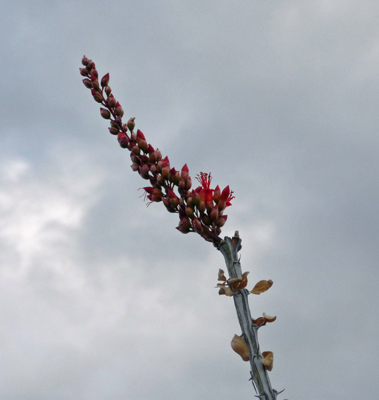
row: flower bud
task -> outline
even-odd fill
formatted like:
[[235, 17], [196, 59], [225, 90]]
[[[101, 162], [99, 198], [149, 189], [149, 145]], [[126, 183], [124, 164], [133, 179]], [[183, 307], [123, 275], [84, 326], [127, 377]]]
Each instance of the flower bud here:
[[196, 218], [192, 221], [192, 226], [194, 230], [196, 233], [201, 234], [203, 230], [203, 228], [200, 221]]
[[210, 216], [206, 214], [203, 214], [201, 217], [202, 222], [207, 226], [211, 226], [212, 224], [212, 222]]
[[124, 112], [121, 106], [116, 106], [115, 110], [115, 114], [118, 116], [122, 117], [124, 114]]
[[91, 72], [91, 74], [95, 76], [96, 78], [97, 80], [98, 78], [98, 72], [95, 67], [95, 65], [92, 61]]
[[109, 81], [109, 73], [108, 73], [102, 77], [101, 82], [101, 86], [104, 87], [108, 85]]
[[213, 195], [213, 199], [216, 204], [217, 204], [220, 198], [221, 193], [220, 190], [219, 186], [217, 185], [214, 191]]
[[80, 74], [83, 76], [88, 76], [88, 70], [85, 68], [79, 68], [80, 70]]
[[216, 222], [217, 227], [221, 228], [222, 227], [224, 226], [227, 219], [227, 215], [224, 215], [220, 217]]
[[107, 101], [108, 105], [112, 108], [115, 108], [117, 103], [116, 99], [114, 98], [112, 94], [108, 97]]
[[146, 164], [141, 163], [141, 164], [139, 168], [139, 172], [140, 176], [144, 179], [149, 179], [149, 166]]
[[171, 168], [169, 172], [169, 178], [167, 179], [171, 180], [169, 181], [175, 183], [176, 176], [176, 172], [177, 172], [175, 168]]
[[142, 151], [146, 152], [148, 148], [148, 144], [147, 144], [146, 140], [138, 140], [137, 138], [137, 143], [141, 150], [144, 150]]
[[179, 199], [178, 198], [175, 194], [170, 188], [168, 191], [168, 195], [170, 202], [171, 206], [175, 208], [177, 207], [179, 203]]
[[109, 110], [102, 108], [100, 108], [101, 116], [105, 119], [110, 119], [110, 114]]
[[82, 81], [86, 88], [91, 89], [92, 87], [92, 83], [90, 79], [83, 79]]
[[134, 146], [132, 149], [132, 153], [136, 155], [139, 155], [140, 153], [140, 148], [138, 146]]
[[230, 189], [229, 184], [228, 186], [224, 188], [221, 194], [220, 199], [221, 200], [225, 202], [228, 200], [230, 193]]
[[114, 135], [117, 135], [119, 131], [117, 128], [111, 127], [107, 129], [109, 130], [109, 132]]
[[111, 90], [110, 86], [105, 86], [105, 88], [104, 89], [107, 96], [110, 96], [111, 92]]
[[195, 206], [195, 202], [194, 202], [192, 197], [190, 195], [187, 199], [187, 206], [191, 208], [193, 208]]
[[137, 133], [137, 141], [138, 139], [142, 140], [146, 140], [146, 139], [143, 133], [138, 128]]
[[130, 118], [127, 124], [129, 130], [132, 131], [133, 131], [133, 130], [135, 126], [135, 118]]
[[139, 155], [137, 155], [132, 152], [130, 154], [131, 161], [136, 164], [140, 164], [141, 162], [140, 158], [137, 156]]
[[134, 163], [131, 165], [131, 167], [133, 171], [138, 171], [139, 167], [139, 165]]
[[126, 134], [122, 132], [119, 132], [118, 134], [118, 138], [117, 138], [119, 143], [122, 148], [127, 148], [129, 140]]
[[182, 167], [181, 174], [181, 179], [182, 177], [185, 181], [189, 176], [189, 170], [187, 164], [186, 164]]
[[101, 93], [94, 89], [91, 89], [91, 94], [92, 94], [95, 101], [99, 103], [102, 103], [103, 99], [103, 97]]
[[158, 148], [154, 151], [156, 152], [157, 161], [160, 161], [162, 158], [162, 154]]
[[217, 207], [215, 208], [213, 208], [210, 214], [210, 219], [211, 217], [212, 222], [214, 222], [218, 219], [219, 215], [219, 212]]
[[191, 189], [192, 185], [192, 182], [191, 177], [188, 177], [186, 181], [185, 188], [187, 191]]
[[156, 167], [153, 163], [150, 167], [150, 171], [153, 175], [154, 174], [156, 173]]
[[116, 121], [112, 120], [111, 119], [110, 124], [112, 127], [118, 129], [116, 130], [120, 130], [120, 126]]
[[185, 181], [183, 179], [179, 179], [178, 186], [180, 190], [184, 190], [185, 188]]
[[193, 208], [192, 208], [188, 206], [185, 208], [186, 214], [187, 216], [192, 219], [193, 217], [194, 219], [194, 212]]
[[82, 60], [82, 64], [85, 66], [88, 65], [89, 60], [88, 59], [86, 56], [83, 56]]

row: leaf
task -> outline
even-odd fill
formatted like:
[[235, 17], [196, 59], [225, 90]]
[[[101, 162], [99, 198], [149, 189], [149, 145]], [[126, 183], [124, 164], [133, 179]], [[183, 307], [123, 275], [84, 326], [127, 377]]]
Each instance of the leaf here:
[[261, 280], [256, 284], [251, 292], [251, 293], [259, 295], [260, 294], [266, 291], [273, 285], [273, 281], [271, 280]]
[[239, 286], [239, 290], [244, 289], [247, 285], [248, 281], [247, 276], [249, 273], [247, 270], [246, 272], [244, 272], [242, 276], [242, 280]]
[[268, 371], [271, 371], [273, 368], [273, 352], [267, 351], [268, 352], [263, 352], [262, 355], [264, 358], [262, 359], [262, 363]]
[[240, 284], [241, 284], [242, 280], [242, 278], [233, 278], [228, 281], [229, 286], [233, 288], [235, 292], [238, 292]]
[[243, 338], [239, 337], [241, 336], [234, 335], [234, 336], [231, 343], [232, 349], [238, 354], [239, 354], [244, 361], [249, 361], [249, 353], [248, 348]]
[[264, 317], [260, 317], [256, 319], [252, 319], [253, 324], [259, 327], [265, 325], [266, 323], [266, 319]]
[[263, 317], [265, 318], [266, 322], [269, 322], [270, 323], [275, 321], [277, 317], [276, 316], [272, 317], [273, 316], [268, 316], [267, 314], [263, 313]]
[[227, 280], [224, 274], [224, 271], [221, 269], [219, 269], [218, 278], [219, 281], [225, 281]]
[[225, 295], [231, 297], [233, 296], [233, 292], [230, 287], [226, 286], [225, 287], [225, 283], [220, 283], [222, 284], [217, 284], [217, 287], [219, 287], [219, 295]]

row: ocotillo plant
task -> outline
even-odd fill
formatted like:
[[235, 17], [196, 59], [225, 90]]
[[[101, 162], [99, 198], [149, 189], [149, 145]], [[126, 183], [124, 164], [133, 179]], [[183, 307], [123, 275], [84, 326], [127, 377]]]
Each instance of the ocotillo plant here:
[[168, 157], [163, 157], [160, 151], [147, 142], [144, 134], [139, 130], [135, 131], [135, 118], [130, 118], [127, 123], [123, 123], [124, 112], [120, 104], [115, 98], [109, 85], [109, 73], [103, 76], [100, 81], [95, 63], [84, 56], [82, 62], [84, 67], [80, 68], [80, 74], [85, 77], [82, 82], [90, 90], [95, 101], [101, 104], [100, 113], [103, 118], [110, 121], [109, 132], [117, 137], [120, 147], [130, 150], [131, 168], [150, 184], [143, 188], [149, 204], [162, 202], [168, 212], [179, 214], [179, 225], [175, 228], [185, 235], [192, 232], [199, 234], [205, 240], [214, 244], [224, 257], [229, 276], [228, 280], [220, 268], [218, 275], [219, 294], [233, 297], [234, 302], [242, 332], [239, 336], [235, 335], [231, 343], [233, 350], [239, 354], [244, 361], [250, 361], [251, 369], [251, 379], [260, 399], [275, 400], [279, 392], [272, 388], [267, 372], [273, 369], [273, 353], [269, 351], [261, 352], [258, 340], [258, 329], [277, 318], [264, 314], [260, 318], [252, 319], [247, 298], [250, 293], [259, 294], [269, 289], [274, 283], [270, 280], [258, 282], [251, 292], [246, 289], [248, 272], [242, 273], [238, 252], [242, 249], [241, 240], [237, 230], [233, 237], [220, 238], [221, 229], [228, 219], [224, 212], [234, 198], [233, 193], [227, 185], [222, 191], [218, 186], [211, 188], [212, 174], [200, 172], [196, 177], [200, 184], [197, 188], [192, 189], [192, 182], [187, 164], [179, 171], [172, 167]]

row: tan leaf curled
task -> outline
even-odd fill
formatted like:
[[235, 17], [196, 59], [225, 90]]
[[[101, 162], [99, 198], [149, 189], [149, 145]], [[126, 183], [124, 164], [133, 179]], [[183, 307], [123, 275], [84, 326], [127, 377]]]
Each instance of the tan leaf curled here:
[[270, 323], [275, 321], [277, 317], [276, 316], [272, 317], [273, 316], [268, 316], [267, 314], [263, 313], [263, 317], [265, 318], [266, 322], [269, 322]]
[[247, 276], [249, 273], [247, 270], [246, 272], [244, 272], [242, 276], [242, 280], [239, 286], [239, 290], [244, 289], [247, 285], [248, 281]]
[[262, 359], [262, 363], [268, 371], [271, 371], [273, 368], [273, 352], [267, 351], [265, 352], [263, 352], [262, 355], [264, 358]]
[[259, 295], [260, 294], [266, 291], [273, 285], [273, 281], [271, 280], [261, 280], [255, 285], [251, 292], [251, 293]]
[[219, 269], [218, 278], [219, 281], [225, 281], [227, 280], [224, 274], [224, 271], [221, 269]]
[[241, 356], [241, 358], [245, 361], [249, 361], [249, 353], [248, 348], [243, 338], [239, 337], [241, 336], [234, 335], [234, 336], [231, 342], [231, 346], [234, 351]]

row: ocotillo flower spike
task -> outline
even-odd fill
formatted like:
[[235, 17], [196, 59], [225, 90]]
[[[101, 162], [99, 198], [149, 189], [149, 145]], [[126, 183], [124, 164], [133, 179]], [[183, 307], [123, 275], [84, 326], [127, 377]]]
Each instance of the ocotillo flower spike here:
[[133, 171], [137, 171], [143, 179], [149, 181], [151, 185], [142, 188], [145, 192], [145, 200], [149, 200], [147, 204], [162, 202], [168, 211], [172, 213], [178, 213], [180, 221], [176, 229], [183, 233], [196, 232], [207, 241], [217, 244], [221, 243], [221, 228], [225, 223], [228, 217], [222, 214], [226, 208], [231, 205], [231, 201], [234, 197], [228, 185], [222, 192], [217, 185], [215, 189], [211, 189], [211, 173], [201, 173], [195, 177], [202, 186], [192, 189], [192, 181], [187, 163], [179, 171], [170, 166], [170, 162], [167, 156], [163, 158], [161, 152], [148, 143], [144, 134], [139, 129], [135, 132], [135, 118], [130, 118], [127, 123], [121, 122], [124, 112], [121, 105], [114, 96], [109, 85], [109, 73], [105, 74], [99, 81], [99, 75], [94, 62], [84, 56], [82, 62], [84, 68], [80, 68], [80, 74], [84, 77], [83, 82], [84, 86], [90, 90], [95, 101], [101, 104], [100, 113], [103, 118], [110, 121], [109, 133], [116, 136], [120, 146], [129, 150], [132, 163], [131, 167]]

